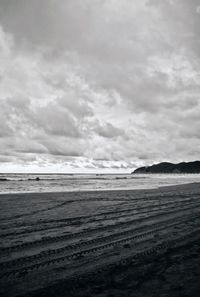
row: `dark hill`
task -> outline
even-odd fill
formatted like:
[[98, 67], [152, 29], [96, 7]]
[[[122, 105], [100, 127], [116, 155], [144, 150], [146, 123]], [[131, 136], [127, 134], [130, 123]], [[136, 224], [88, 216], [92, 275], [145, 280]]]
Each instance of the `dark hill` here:
[[176, 164], [170, 163], [168, 162], [164, 162], [150, 166], [137, 168], [133, 173], [132, 171], [133, 174], [140, 173], [200, 173], [200, 161], [196, 161], [192, 162], [183, 162]]

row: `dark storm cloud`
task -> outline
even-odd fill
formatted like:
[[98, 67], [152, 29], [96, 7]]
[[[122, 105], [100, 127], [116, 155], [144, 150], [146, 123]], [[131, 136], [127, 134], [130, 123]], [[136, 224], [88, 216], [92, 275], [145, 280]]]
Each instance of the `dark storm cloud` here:
[[55, 168], [56, 164], [65, 164], [66, 168], [116, 168], [127, 169], [132, 166], [165, 160], [176, 161], [198, 159], [200, 145], [199, 128], [200, 98], [200, 45], [199, 41], [200, 27], [200, 1], [176, 0], [140, 0], [136, 1], [122, 0], [84, 0], [59, 0], [29, 0], [0, 0], [0, 151], [2, 164], [9, 163], [8, 168], [17, 168], [26, 163], [34, 168], [45, 166]]

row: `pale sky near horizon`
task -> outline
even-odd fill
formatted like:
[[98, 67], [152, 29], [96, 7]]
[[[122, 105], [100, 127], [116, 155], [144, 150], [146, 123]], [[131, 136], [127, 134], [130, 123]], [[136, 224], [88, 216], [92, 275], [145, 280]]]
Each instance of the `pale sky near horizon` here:
[[164, 161], [176, 162], [198, 160], [200, 152], [200, 0], [41, 0], [0, 0], [0, 172], [129, 172], [136, 167]]

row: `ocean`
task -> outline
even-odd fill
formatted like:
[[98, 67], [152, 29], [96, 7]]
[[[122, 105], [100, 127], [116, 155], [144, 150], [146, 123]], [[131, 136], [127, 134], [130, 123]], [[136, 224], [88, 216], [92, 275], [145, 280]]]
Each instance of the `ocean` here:
[[149, 189], [151, 189], [166, 186], [183, 184], [187, 183], [200, 182], [200, 174], [151, 174], [145, 175], [117, 174], [14, 174], [8, 173], [10, 174], [0, 173], [0, 193], [16, 193], [39, 192], [60, 192], [83, 191], [115, 190]]

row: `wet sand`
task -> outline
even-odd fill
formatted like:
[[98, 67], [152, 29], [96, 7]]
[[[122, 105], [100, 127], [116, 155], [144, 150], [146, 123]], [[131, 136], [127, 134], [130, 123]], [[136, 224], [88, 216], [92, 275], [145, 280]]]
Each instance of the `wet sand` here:
[[0, 235], [1, 239], [0, 250], [0, 296], [54, 296], [89, 297], [134, 296], [138, 297], [169, 296], [189, 296], [193, 297], [200, 296], [200, 200], [200, 184], [196, 184], [168, 187], [151, 190], [57, 193], [0, 195], [0, 218], [1, 228]]

